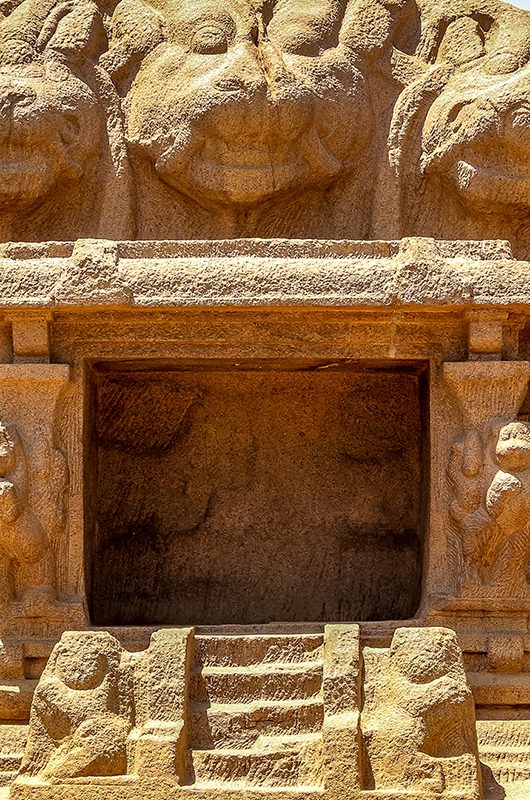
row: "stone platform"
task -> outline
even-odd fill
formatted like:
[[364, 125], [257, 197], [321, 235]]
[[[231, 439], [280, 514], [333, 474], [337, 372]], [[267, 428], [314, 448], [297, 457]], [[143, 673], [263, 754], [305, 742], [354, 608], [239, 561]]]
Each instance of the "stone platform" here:
[[[326, 755], [326, 747], [341, 747], [341, 710], [331, 714], [331, 734], [326, 734], [326, 637], [336, 624], [359, 618], [359, 649], [364, 663], [391, 648], [395, 632], [441, 626], [456, 633], [478, 720], [470, 751], [483, 763], [445, 796], [497, 798], [495, 793], [518, 791], [528, 779], [527, 715], [530, 698], [530, 596], [525, 567], [529, 542], [529, 418], [530, 340], [527, 315], [529, 263], [516, 260], [505, 242], [436, 242], [430, 238], [399, 242], [245, 241], [199, 242], [82, 242], [3, 245], [0, 261], [0, 389], [5, 457], [4, 480], [19, 499], [18, 537], [4, 524], [6, 587], [2, 601], [0, 705], [3, 731], [13, 731], [16, 746], [0, 746], [1, 782], [11, 783], [13, 796], [74, 797], [87, 784], [93, 797], [157, 791], [140, 769], [124, 775], [43, 780], [39, 770], [18, 776], [31, 703], [39, 680], [52, 669], [50, 656], [65, 630], [108, 632], [133, 664], [146, 658], [151, 635], [159, 628], [197, 622], [186, 687], [179, 696], [189, 712], [178, 780], [168, 778], [167, 796], [196, 793], [321, 795], [339, 778], [325, 775], [343, 757]], [[373, 777], [359, 754], [358, 785], [350, 784], [352, 768], [338, 770], [353, 798], [427, 797], [443, 784], [401, 786], [402, 778]], [[333, 520], [326, 543], [329, 565], [345, 574], [322, 607], [314, 535], [322, 536], [328, 518]], [[244, 592], [267, 568], [272, 592], [262, 580], [251, 601]], [[369, 712], [363, 699], [364, 724], [378, 726], [377, 702]], [[279, 545], [288, 529], [293, 552]], [[376, 559], [362, 556], [368, 540]], [[235, 514], [243, 496], [247, 517]], [[242, 549], [230, 551], [225, 534]], [[268, 497], [275, 514], [264, 514]], [[96, 588], [105, 573], [105, 592]], [[158, 769], [157, 786], [167, 780]]]
[[154, 633], [148, 650], [135, 654], [127, 653], [109, 633], [65, 633], [52, 653], [33, 699], [27, 746], [18, 777], [11, 787], [10, 798], [125, 798], [145, 791], [147, 797], [181, 798], [187, 796], [255, 797], [268, 793], [287, 798], [350, 797], [383, 800], [388, 797], [419, 797], [479, 798], [481, 784], [472, 699], [454, 632], [438, 628], [398, 628], [389, 648], [362, 648], [359, 626], [328, 625], [322, 635], [253, 635], [245, 637], [195, 636], [191, 630], [165, 630]]

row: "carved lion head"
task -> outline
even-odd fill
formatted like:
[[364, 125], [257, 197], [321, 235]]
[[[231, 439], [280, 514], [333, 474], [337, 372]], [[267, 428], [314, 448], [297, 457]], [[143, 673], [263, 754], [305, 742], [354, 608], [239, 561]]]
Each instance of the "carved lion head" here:
[[[78, 74], [84, 58], [100, 34], [98, 27], [99, 16], [95, 5], [85, 0], [75, 6], [53, 0], [37, 3], [33, 0], [25, 0], [0, 25], [0, 208], [18, 209], [29, 208], [39, 203], [64, 181], [80, 179], [91, 163], [97, 162], [101, 138], [105, 130], [105, 119], [94, 92]], [[68, 203], [66, 196], [57, 195], [57, 203]]]
[[456, 188], [463, 200], [474, 204], [476, 208], [507, 207], [526, 209], [530, 206], [530, 65], [509, 71], [517, 62], [509, 61], [498, 65], [506, 71], [494, 72], [495, 67], [492, 63], [483, 65], [454, 76], [440, 96], [433, 104], [427, 116], [422, 139], [422, 169], [427, 174], [440, 174]]
[[[300, 0], [254, 3], [249, 0], [195, 0], [187, 2], [152, 0], [150, 6], [124, 0], [114, 17], [111, 49], [106, 62], [117, 76], [127, 74], [127, 64], [137, 72], [124, 94], [129, 142], [137, 154], [152, 164], [160, 180], [203, 205], [228, 204], [253, 205], [277, 195], [328, 183], [347, 170], [353, 169], [368, 147], [372, 126], [366, 83], [346, 36], [352, 4], [334, 0], [311, 4]], [[138, 36], [138, 20], [149, 33], [150, 46]]]

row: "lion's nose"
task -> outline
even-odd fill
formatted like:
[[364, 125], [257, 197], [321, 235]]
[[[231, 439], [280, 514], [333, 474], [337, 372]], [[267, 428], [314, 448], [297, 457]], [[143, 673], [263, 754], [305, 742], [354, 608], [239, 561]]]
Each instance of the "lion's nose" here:
[[273, 99], [294, 82], [294, 77], [286, 67], [281, 53], [270, 41], [249, 39], [237, 44], [231, 51], [231, 57], [222, 73], [218, 74], [215, 85], [218, 90], [225, 91], [231, 91], [238, 90], [244, 92], [247, 98], [254, 99], [259, 96]]
[[231, 56], [222, 72], [219, 73], [214, 83], [215, 88], [223, 92], [230, 91], [238, 91], [243, 92], [248, 96], [266, 93], [268, 84], [266, 72], [259, 58], [259, 50], [252, 41], [241, 42], [232, 49]]

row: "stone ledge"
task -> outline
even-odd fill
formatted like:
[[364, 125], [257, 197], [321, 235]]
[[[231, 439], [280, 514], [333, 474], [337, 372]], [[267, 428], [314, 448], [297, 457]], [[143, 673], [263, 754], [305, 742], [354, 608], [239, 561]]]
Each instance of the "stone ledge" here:
[[215, 242], [111, 242], [104, 240], [80, 240], [75, 243], [8, 244], [0, 247], [0, 308], [124, 308], [320, 306], [373, 310], [378, 307], [409, 309], [501, 308], [522, 309], [530, 303], [530, 263], [514, 260], [507, 242], [440, 242], [422, 238], [390, 242], [309, 241], [287, 240], [230, 240]]
[[66, 364], [37, 364], [0, 364], [0, 380], [4, 385], [11, 381], [17, 383], [23, 382], [42, 383], [67, 382], [70, 377], [70, 365]]
[[530, 673], [506, 674], [493, 674], [486, 672], [470, 672], [467, 676], [477, 705], [521, 705], [526, 706], [530, 705]]
[[0, 719], [5, 720], [25, 721], [29, 718], [29, 714], [34, 691], [37, 684], [37, 680], [25, 680], [19, 681], [2, 679], [0, 683]]

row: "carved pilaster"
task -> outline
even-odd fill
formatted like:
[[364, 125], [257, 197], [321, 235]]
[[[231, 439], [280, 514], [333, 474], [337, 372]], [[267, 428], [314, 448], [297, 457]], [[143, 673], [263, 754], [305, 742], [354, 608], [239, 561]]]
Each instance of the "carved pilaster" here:
[[530, 586], [528, 582], [527, 567], [530, 550], [530, 425], [517, 420], [517, 414], [528, 389], [529, 362], [489, 362], [445, 363], [443, 373], [445, 381], [450, 388], [462, 414], [464, 426], [451, 444], [447, 475], [447, 522], [448, 550], [456, 586], [456, 594], [450, 603], [451, 607], [499, 612], [515, 611], [530, 608]]
[[17, 633], [26, 634], [32, 632], [45, 633], [68, 618], [69, 625], [74, 619], [78, 625], [84, 619], [80, 609], [75, 610], [71, 603], [61, 602], [57, 554], [65, 537], [66, 523], [66, 498], [68, 483], [67, 464], [56, 440], [56, 418], [59, 399], [69, 380], [69, 367], [65, 365], [35, 364], [0, 365], [0, 556], [4, 578], [0, 610], [2, 635]]

